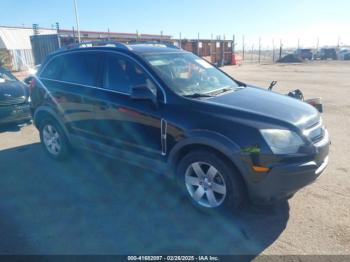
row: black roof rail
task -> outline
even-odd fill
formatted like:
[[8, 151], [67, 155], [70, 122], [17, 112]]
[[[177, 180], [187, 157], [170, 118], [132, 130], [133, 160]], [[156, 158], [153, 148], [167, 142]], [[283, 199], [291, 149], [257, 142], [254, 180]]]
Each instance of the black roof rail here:
[[79, 43], [75, 43], [64, 46], [56, 51], [54, 53], [68, 50], [81, 48], [96, 47], [109, 47], [111, 46], [117, 48], [121, 48], [126, 50], [130, 50], [133, 48], [129, 45], [145, 45], [162, 46], [170, 48], [179, 49], [181, 49], [179, 47], [175, 46], [172, 42], [150, 41], [130, 41], [126, 43], [119, 42], [111, 40], [97, 40], [95, 41], [88, 41]]
[[61, 48], [59, 51], [74, 49], [81, 48], [94, 47], [98, 47], [98, 46], [102, 47], [106, 47], [110, 46], [129, 50], [129, 47], [124, 43], [113, 41], [108, 40], [108, 41], [103, 40], [99, 41], [98, 40], [96, 41], [90, 41], [78, 43], [70, 44]]
[[170, 42], [156, 41], [128, 41], [128, 44], [133, 45], [152, 45], [156, 46], [158, 45], [162, 45], [169, 48], [179, 49], [179, 47], [175, 46], [172, 42], [168, 41]]

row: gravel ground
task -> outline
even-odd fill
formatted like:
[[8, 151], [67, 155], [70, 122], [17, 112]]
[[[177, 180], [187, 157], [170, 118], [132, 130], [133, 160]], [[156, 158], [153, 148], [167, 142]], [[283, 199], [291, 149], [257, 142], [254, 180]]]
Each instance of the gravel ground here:
[[260, 254], [276, 254], [280, 255], [295, 254], [350, 254], [350, 184], [347, 154], [350, 150], [350, 103], [350, 63], [326, 61], [301, 64], [279, 65], [249, 65], [224, 67], [224, 70], [244, 82], [267, 87], [272, 80], [278, 81], [275, 91], [286, 93], [292, 89], [301, 88], [306, 98], [321, 96], [325, 107], [324, 120], [330, 133], [332, 142], [329, 167], [315, 183], [301, 190], [287, 203], [274, 207], [249, 207], [237, 214], [217, 217], [203, 215], [174, 193], [174, 186], [163, 177], [125, 164], [77, 151], [72, 160], [62, 163], [52, 161], [43, 154], [36, 129], [31, 125], [20, 128], [0, 128], [0, 233], [0, 254], [151, 254], [170, 253], [251, 254], [252, 258]]

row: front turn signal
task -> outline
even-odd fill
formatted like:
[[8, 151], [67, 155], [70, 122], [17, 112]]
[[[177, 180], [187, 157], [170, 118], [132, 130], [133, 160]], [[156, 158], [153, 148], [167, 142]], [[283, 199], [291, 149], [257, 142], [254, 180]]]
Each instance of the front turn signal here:
[[252, 166], [253, 170], [257, 172], [267, 172], [271, 169], [270, 168], [262, 166]]

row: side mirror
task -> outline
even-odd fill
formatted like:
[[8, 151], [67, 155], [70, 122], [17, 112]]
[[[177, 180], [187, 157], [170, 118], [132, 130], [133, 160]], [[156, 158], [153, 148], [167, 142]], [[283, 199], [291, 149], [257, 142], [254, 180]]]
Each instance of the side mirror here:
[[155, 104], [157, 104], [157, 98], [155, 94], [148, 88], [146, 84], [142, 85], [140, 85], [132, 86], [131, 91], [131, 98], [137, 100], [149, 100], [153, 102]]

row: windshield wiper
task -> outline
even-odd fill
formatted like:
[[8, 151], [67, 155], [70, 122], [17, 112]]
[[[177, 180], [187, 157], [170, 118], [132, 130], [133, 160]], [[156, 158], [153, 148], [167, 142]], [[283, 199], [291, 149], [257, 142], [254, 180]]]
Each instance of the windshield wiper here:
[[193, 98], [208, 97], [213, 97], [213, 96], [208, 94], [194, 93], [195, 94], [185, 95], [183, 96], [186, 97]]
[[215, 90], [209, 93], [211, 96], [216, 96], [216, 95], [224, 93], [230, 91], [234, 90], [236, 88], [228, 87], [227, 88], [223, 88], [218, 90]]

